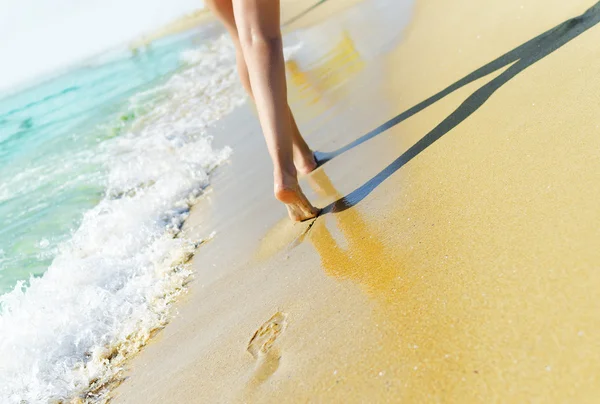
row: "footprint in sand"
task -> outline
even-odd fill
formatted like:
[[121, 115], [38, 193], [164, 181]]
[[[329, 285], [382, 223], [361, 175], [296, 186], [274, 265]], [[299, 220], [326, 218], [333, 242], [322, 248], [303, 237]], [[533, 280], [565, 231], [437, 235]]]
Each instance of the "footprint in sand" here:
[[250, 341], [247, 349], [254, 358], [257, 359], [261, 356], [267, 354], [278, 336], [283, 332], [287, 324], [287, 313], [277, 312], [255, 332]]
[[258, 366], [255, 371], [255, 382], [260, 384], [270, 377], [278, 368], [281, 356], [278, 349], [273, 349], [273, 345], [276, 339], [285, 329], [287, 325], [287, 313], [277, 312], [255, 332], [249, 342], [247, 349], [250, 354], [258, 361]]

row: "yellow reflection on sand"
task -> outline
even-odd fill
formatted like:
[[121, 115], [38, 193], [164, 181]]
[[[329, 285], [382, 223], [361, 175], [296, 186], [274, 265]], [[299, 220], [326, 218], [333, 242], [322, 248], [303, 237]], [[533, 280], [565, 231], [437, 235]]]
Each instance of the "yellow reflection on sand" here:
[[[337, 278], [351, 280], [359, 284], [373, 297], [380, 299], [389, 299], [397, 293], [397, 281], [402, 271], [401, 262], [389, 246], [380, 239], [382, 233], [370, 228], [368, 221], [361, 214], [358, 209], [352, 208], [343, 212], [318, 219], [308, 233], [308, 238], [320, 256], [324, 271], [329, 275]], [[320, 169], [309, 178], [310, 185], [320, 196], [336, 200], [342, 196], [334, 187], [324, 170]], [[327, 218], [332, 218], [341, 237], [336, 239], [327, 225]]]
[[339, 87], [362, 70], [365, 66], [365, 62], [357, 50], [353, 40], [348, 31], [343, 31], [330, 50], [316, 60], [313, 67], [304, 69], [293, 59], [286, 62], [286, 65], [289, 76], [290, 84], [296, 87], [300, 98], [304, 98], [310, 104], [318, 102], [322, 97], [323, 94]]

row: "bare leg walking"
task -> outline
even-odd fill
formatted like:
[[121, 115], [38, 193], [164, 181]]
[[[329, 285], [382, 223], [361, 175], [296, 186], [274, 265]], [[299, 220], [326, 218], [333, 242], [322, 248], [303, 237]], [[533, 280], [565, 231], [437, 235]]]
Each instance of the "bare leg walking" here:
[[[243, 86], [251, 98], [254, 100], [254, 96], [251, 88], [249, 75], [246, 63], [244, 59], [243, 53], [234, 16], [232, 0], [207, 0], [208, 6], [224, 25], [231, 37], [235, 46], [236, 52], [237, 69]], [[293, 140], [293, 149], [294, 163], [298, 172], [302, 174], [307, 174], [313, 171], [317, 166], [313, 152], [302, 137], [290, 108], [289, 112], [291, 116]]]
[[279, 16], [279, 0], [211, 0], [207, 3], [224, 24], [235, 42], [238, 70], [243, 86], [255, 101], [264, 135], [274, 166], [274, 192], [277, 199], [286, 204], [291, 219], [295, 221], [305, 220], [316, 216], [319, 212], [309, 202], [298, 185], [297, 172], [307, 173], [317, 168], [312, 152], [300, 134], [288, 104]]

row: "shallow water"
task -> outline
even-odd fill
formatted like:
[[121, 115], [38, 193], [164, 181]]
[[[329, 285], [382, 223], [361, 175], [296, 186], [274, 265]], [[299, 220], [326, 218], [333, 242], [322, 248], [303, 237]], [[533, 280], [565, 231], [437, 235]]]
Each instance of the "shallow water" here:
[[158, 43], [146, 52], [133, 56], [126, 50], [113, 52], [61, 76], [23, 92], [0, 100], [0, 292], [5, 292], [14, 287], [17, 281], [27, 279], [30, 274], [37, 275], [44, 273], [56, 253], [57, 244], [68, 239], [81, 222], [83, 212], [97, 204], [104, 196], [108, 168], [105, 163], [108, 157], [100, 151], [106, 142], [118, 135], [135, 116], [135, 110], [129, 110], [127, 103], [130, 96], [161, 81], [180, 67], [180, 52], [192, 46], [197, 37], [190, 34]]
[[127, 50], [111, 52], [31, 89], [0, 99], [0, 402], [46, 402], [83, 394], [92, 388], [97, 392], [88, 399], [102, 398], [102, 387], [118, 369], [118, 362], [131, 351], [135, 351], [166, 318], [168, 303], [180, 290], [189, 272], [183, 263], [199, 240], [184, 240], [175, 236], [190, 206], [208, 184], [210, 171], [229, 157], [230, 149], [213, 150], [207, 128], [246, 99], [235, 77], [233, 47], [216, 31], [208, 28], [201, 32], [192, 32], [164, 39], [134, 54]]

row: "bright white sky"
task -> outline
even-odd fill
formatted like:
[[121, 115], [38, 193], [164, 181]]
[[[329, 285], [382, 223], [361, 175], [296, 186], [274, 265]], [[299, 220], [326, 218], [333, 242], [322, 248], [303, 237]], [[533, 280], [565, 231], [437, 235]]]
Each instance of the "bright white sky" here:
[[0, 94], [5, 90], [22, 84], [93, 55], [113, 46], [117, 46], [189, 12], [203, 7], [202, 0], [0, 0]]

